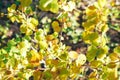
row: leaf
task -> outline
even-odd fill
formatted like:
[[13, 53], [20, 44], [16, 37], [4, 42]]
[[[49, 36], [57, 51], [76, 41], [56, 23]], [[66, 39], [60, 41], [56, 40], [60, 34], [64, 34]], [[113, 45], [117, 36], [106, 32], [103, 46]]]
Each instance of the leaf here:
[[40, 49], [47, 49], [48, 47], [48, 45], [46, 41], [39, 41]]
[[[96, 7], [94, 6], [89, 6], [86, 10], [86, 15], [90, 16], [91, 17], [92, 16], [93, 17], [97, 15], [96, 11]], [[89, 18], [88, 17], [88, 19], [89, 19]]]
[[76, 61], [76, 65], [79, 66], [83, 65], [86, 61], [86, 56], [83, 54], [79, 54], [79, 55]]
[[90, 46], [89, 45], [87, 54], [86, 57], [87, 55], [87, 60], [90, 62], [94, 60], [96, 56], [97, 52], [98, 49], [94, 46]]
[[14, 16], [12, 16], [11, 18], [10, 16], [10, 20], [14, 23], [15, 22], [17, 18]]
[[114, 68], [118, 65], [114, 62], [110, 62], [110, 63], [106, 65], [110, 68]]
[[58, 3], [51, 3], [50, 7], [51, 5], [50, 11], [54, 13], [57, 13], [59, 9], [59, 7]]
[[105, 0], [98, 0], [98, 3], [101, 8], [102, 8], [106, 5], [107, 1]]
[[7, 44], [7, 46], [11, 47], [12, 46], [16, 45], [17, 43], [13, 40], [9, 40]]
[[86, 31], [90, 31], [94, 30], [95, 26], [96, 25], [90, 22], [85, 22], [84, 21], [83, 26]]
[[78, 58], [79, 54], [75, 51], [71, 51], [68, 53], [69, 57], [70, 58], [74, 60]]
[[8, 12], [14, 12], [16, 8], [16, 4], [12, 4], [9, 8], [8, 6]]
[[58, 21], [53, 21], [52, 24], [51, 24], [54, 31], [59, 33], [61, 30], [61, 28]]
[[47, 35], [46, 38], [47, 41], [50, 41], [54, 39], [54, 36], [52, 35]]
[[26, 7], [30, 5], [32, 2], [32, 0], [20, 0], [22, 7]]
[[112, 62], [119, 61], [119, 55], [116, 53], [111, 53], [109, 56]]
[[117, 73], [117, 67], [113, 68], [108, 68], [108, 74], [107, 78], [109, 78], [109, 80], [118, 80], [118, 73], [117, 75], [118, 71]]
[[34, 80], [40, 80], [42, 76], [41, 76], [43, 73], [39, 71], [34, 71], [33, 74]]
[[42, 60], [42, 55], [39, 55], [39, 54], [36, 50], [32, 50], [28, 53], [27, 57], [29, 62], [35, 66], [38, 66], [39, 65], [39, 61]]
[[[89, 78], [94, 78], [94, 79], [93, 80], [95, 79], [95, 80], [98, 80], [96, 79], [95, 78], [96, 78], [97, 74], [97, 70], [94, 70], [94, 71], [90, 73]], [[93, 79], [91, 79], [89, 79], [91, 80]]]
[[[101, 29], [102, 33], [106, 33], [109, 29], [108, 25], [104, 25], [104, 27], [103, 25]], [[105, 19], [104, 18], [104, 20], [105, 20]]]
[[104, 46], [100, 48], [97, 50], [97, 58], [100, 59], [104, 59], [105, 58], [107, 53], [108, 53], [109, 48], [106, 46]]
[[98, 60], [94, 60], [90, 62], [90, 66], [93, 68], [99, 68], [102, 64], [102, 62]]
[[118, 47], [114, 48], [114, 52], [118, 54], [120, 57], [120, 46], [116, 46]]
[[68, 5], [64, 5], [63, 8], [65, 11], [73, 11], [74, 8], [75, 10], [75, 2], [71, 1], [70, 2], [69, 0]]
[[27, 28], [27, 31], [24, 33], [27, 35], [32, 35], [33, 33], [33, 31], [31, 29]]
[[27, 27], [30, 28], [26, 30], [31, 30], [35, 31], [36, 26], [35, 25], [31, 23], [27, 23]]
[[34, 18], [30, 18], [30, 22], [33, 24], [35, 25], [33, 26], [37, 26], [39, 24], [38, 20]]
[[[51, 80], [52, 76], [51, 72], [50, 71], [46, 71], [42, 74], [44, 74], [44, 79], [49, 80]], [[38, 80], [38, 79], [37, 78], [37, 80]]]
[[18, 48], [20, 49], [24, 48], [28, 50], [31, 46], [31, 44], [26, 40], [23, 41], [18, 44]]
[[59, 8], [58, 2], [57, 1], [59, 0], [40, 0], [39, 3], [39, 8], [44, 11], [50, 11], [54, 13], [57, 13]]
[[39, 42], [40, 41], [45, 40], [45, 36], [43, 31], [44, 30], [40, 29], [36, 31], [35, 35], [34, 39], [35, 37], [35, 40]]
[[26, 24], [22, 24], [20, 27], [21, 34], [22, 33], [26, 33], [27, 32], [27, 28]]
[[84, 31], [86, 32], [83, 32], [82, 36], [84, 41], [89, 44], [96, 42], [97, 39], [99, 39], [98, 33], [96, 32]]

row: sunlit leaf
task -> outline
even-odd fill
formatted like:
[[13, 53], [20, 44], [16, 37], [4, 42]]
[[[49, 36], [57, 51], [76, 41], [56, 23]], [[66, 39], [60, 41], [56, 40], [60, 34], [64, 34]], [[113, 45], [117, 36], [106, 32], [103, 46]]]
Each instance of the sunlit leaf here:
[[108, 77], [106, 78], [111, 78], [108, 80], [117, 80], [118, 77], [117, 72], [117, 68], [116, 67], [114, 68], [108, 68]]
[[37, 66], [41, 63], [39, 63], [41, 59], [42, 61], [42, 56], [40, 55], [39, 54], [36, 50], [31, 50], [28, 54], [28, 56], [27, 57], [29, 62], [35, 66], [36, 65]]
[[105, 59], [103, 58], [107, 56], [106, 55], [108, 52], [109, 48], [106, 46], [102, 47], [97, 50], [97, 58], [100, 59]]
[[120, 46], [116, 46], [118, 47], [114, 48], [114, 52], [118, 54], [119, 54], [120, 57]]
[[48, 45], [46, 41], [39, 41], [40, 48], [43, 49], [47, 49], [48, 47]]
[[63, 6], [63, 9], [66, 11], [73, 11], [74, 8], [75, 10], [75, 2], [71, 1], [69, 1], [68, 4], [69, 5]]
[[14, 12], [16, 8], [16, 4], [12, 4], [9, 8], [8, 6], [8, 11], [10, 12]]
[[79, 54], [75, 51], [70, 51], [68, 54], [71, 59], [73, 59], [73, 60], [78, 58]]
[[58, 3], [57, 1], [59, 0], [40, 0], [39, 3], [39, 8], [44, 11], [50, 11], [54, 13], [57, 13], [59, 8]]
[[83, 54], [79, 54], [79, 55], [76, 61], [76, 65], [79, 66], [83, 65], [86, 61], [86, 56]]
[[85, 31], [87, 32], [83, 32], [82, 36], [84, 41], [86, 41], [84, 42], [91, 44], [89, 43], [94, 43], [94, 40], [95, 42], [98, 38], [99, 39], [98, 33], [97, 32], [93, 32]]
[[27, 30], [27, 26], [24, 24], [23, 23], [20, 27], [20, 31], [23, 33], [25, 33]]
[[47, 35], [46, 38], [46, 40], [50, 41], [54, 39], [54, 36], [52, 35]]
[[101, 8], [103, 8], [106, 4], [107, 3], [106, 0], [98, 0], [98, 3]]
[[38, 20], [34, 18], [30, 18], [30, 22], [36, 26], [38, 25]]

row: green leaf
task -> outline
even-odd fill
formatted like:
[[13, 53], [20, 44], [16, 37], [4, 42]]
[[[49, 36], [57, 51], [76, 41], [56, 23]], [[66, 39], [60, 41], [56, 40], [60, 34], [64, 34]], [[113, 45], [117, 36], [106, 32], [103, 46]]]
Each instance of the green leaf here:
[[50, 11], [54, 13], [57, 13], [59, 8], [58, 2], [57, 1], [59, 0], [40, 0], [39, 3], [39, 8], [44, 11]]
[[86, 57], [87, 55], [87, 60], [90, 62], [94, 60], [96, 56], [97, 52], [98, 49], [94, 46], [90, 46], [89, 45], [87, 54]]
[[12, 46], [16, 45], [17, 44], [14, 40], [10, 40], [9, 42], [8, 40], [7, 46], [11, 47]]
[[90, 62], [90, 66], [93, 68], [99, 68], [102, 64], [102, 62], [98, 60], [92, 60], [94, 61]]
[[103, 46], [103, 47], [98, 49], [97, 52], [97, 57], [98, 59], [102, 59], [107, 56], [106, 55], [108, 52], [109, 48], [107, 46]]
[[54, 13], [57, 13], [59, 9], [59, 7], [58, 3], [51, 3], [50, 6], [51, 6], [50, 11]]
[[82, 36], [84, 41], [86, 41], [84, 42], [91, 44], [89, 43], [94, 43], [99, 37], [97, 32], [93, 32], [86, 31], [84, 32], [83, 32]]
[[50, 80], [52, 78], [52, 74], [48, 71], [45, 71], [44, 74], [45, 76], [43, 77], [47, 80]]
[[29, 6], [32, 2], [32, 0], [20, 0], [22, 6], [25, 7]]
[[114, 52], [120, 55], [120, 46], [116, 46], [118, 47], [114, 48]]

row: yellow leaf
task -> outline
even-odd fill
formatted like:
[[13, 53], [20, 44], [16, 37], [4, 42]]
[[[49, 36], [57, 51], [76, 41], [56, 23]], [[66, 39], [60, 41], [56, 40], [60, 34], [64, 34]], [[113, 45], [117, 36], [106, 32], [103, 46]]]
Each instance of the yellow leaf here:
[[30, 22], [36, 26], [38, 25], [38, 20], [34, 18], [29, 18], [32, 20]]
[[114, 62], [110, 62], [110, 63], [106, 65], [110, 68], [114, 68], [118, 65]]
[[40, 50], [41, 49], [47, 49], [48, 47], [48, 45], [46, 41], [39, 41]]
[[9, 19], [14, 23], [16, 21], [16, 17], [14, 16], [13, 16]]
[[113, 68], [108, 68], [108, 76], [106, 76], [110, 79], [108, 80], [118, 80], [118, 74], [117, 67]]
[[54, 39], [54, 36], [52, 35], [47, 35], [46, 38], [47, 41], [50, 41]]
[[35, 65], [39, 65], [39, 61], [42, 60], [42, 55], [41, 55], [35, 50], [31, 50], [30, 53], [29, 52], [27, 57], [29, 62]]
[[119, 61], [119, 55], [116, 53], [111, 53], [109, 56], [111, 60], [111, 61], [116, 62], [114, 61]]
[[28, 28], [34, 31], [35, 29], [35, 25], [31, 24], [33, 23], [28, 23], [27, 26]]
[[16, 4], [12, 4], [9, 8], [8, 6], [8, 12], [14, 12], [16, 8]]
[[51, 72], [56, 72], [57, 71], [56, 67], [53, 67], [51, 70]]
[[40, 80], [42, 76], [43, 73], [40, 71], [34, 71], [33, 74], [34, 80]]
[[25, 33], [27, 30], [27, 28], [25, 24], [22, 24], [20, 27], [20, 31], [23, 33]]
[[31, 35], [33, 32], [31, 29], [27, 28], [27, 31], [24, 33], [27, 35]]
[[94, 6], [89, 6], [86, 10], [86, 15], [89, 15], [94, 16], [98, 13], [96, 11], [96, 7]]
[[94, 71], [90, 73], [89, 78], [95, 78], [97, 75], [97, 71], [95, 69]]
[[58, 21], [53, 21], [52, 23], [52, 27], [55, 32], [60, 32], [61, 30], [61, 28]]
[[107, 1], [105, 0], [98, 0], [98, 3], [101, 8], [102, 8], [106, 5]]

